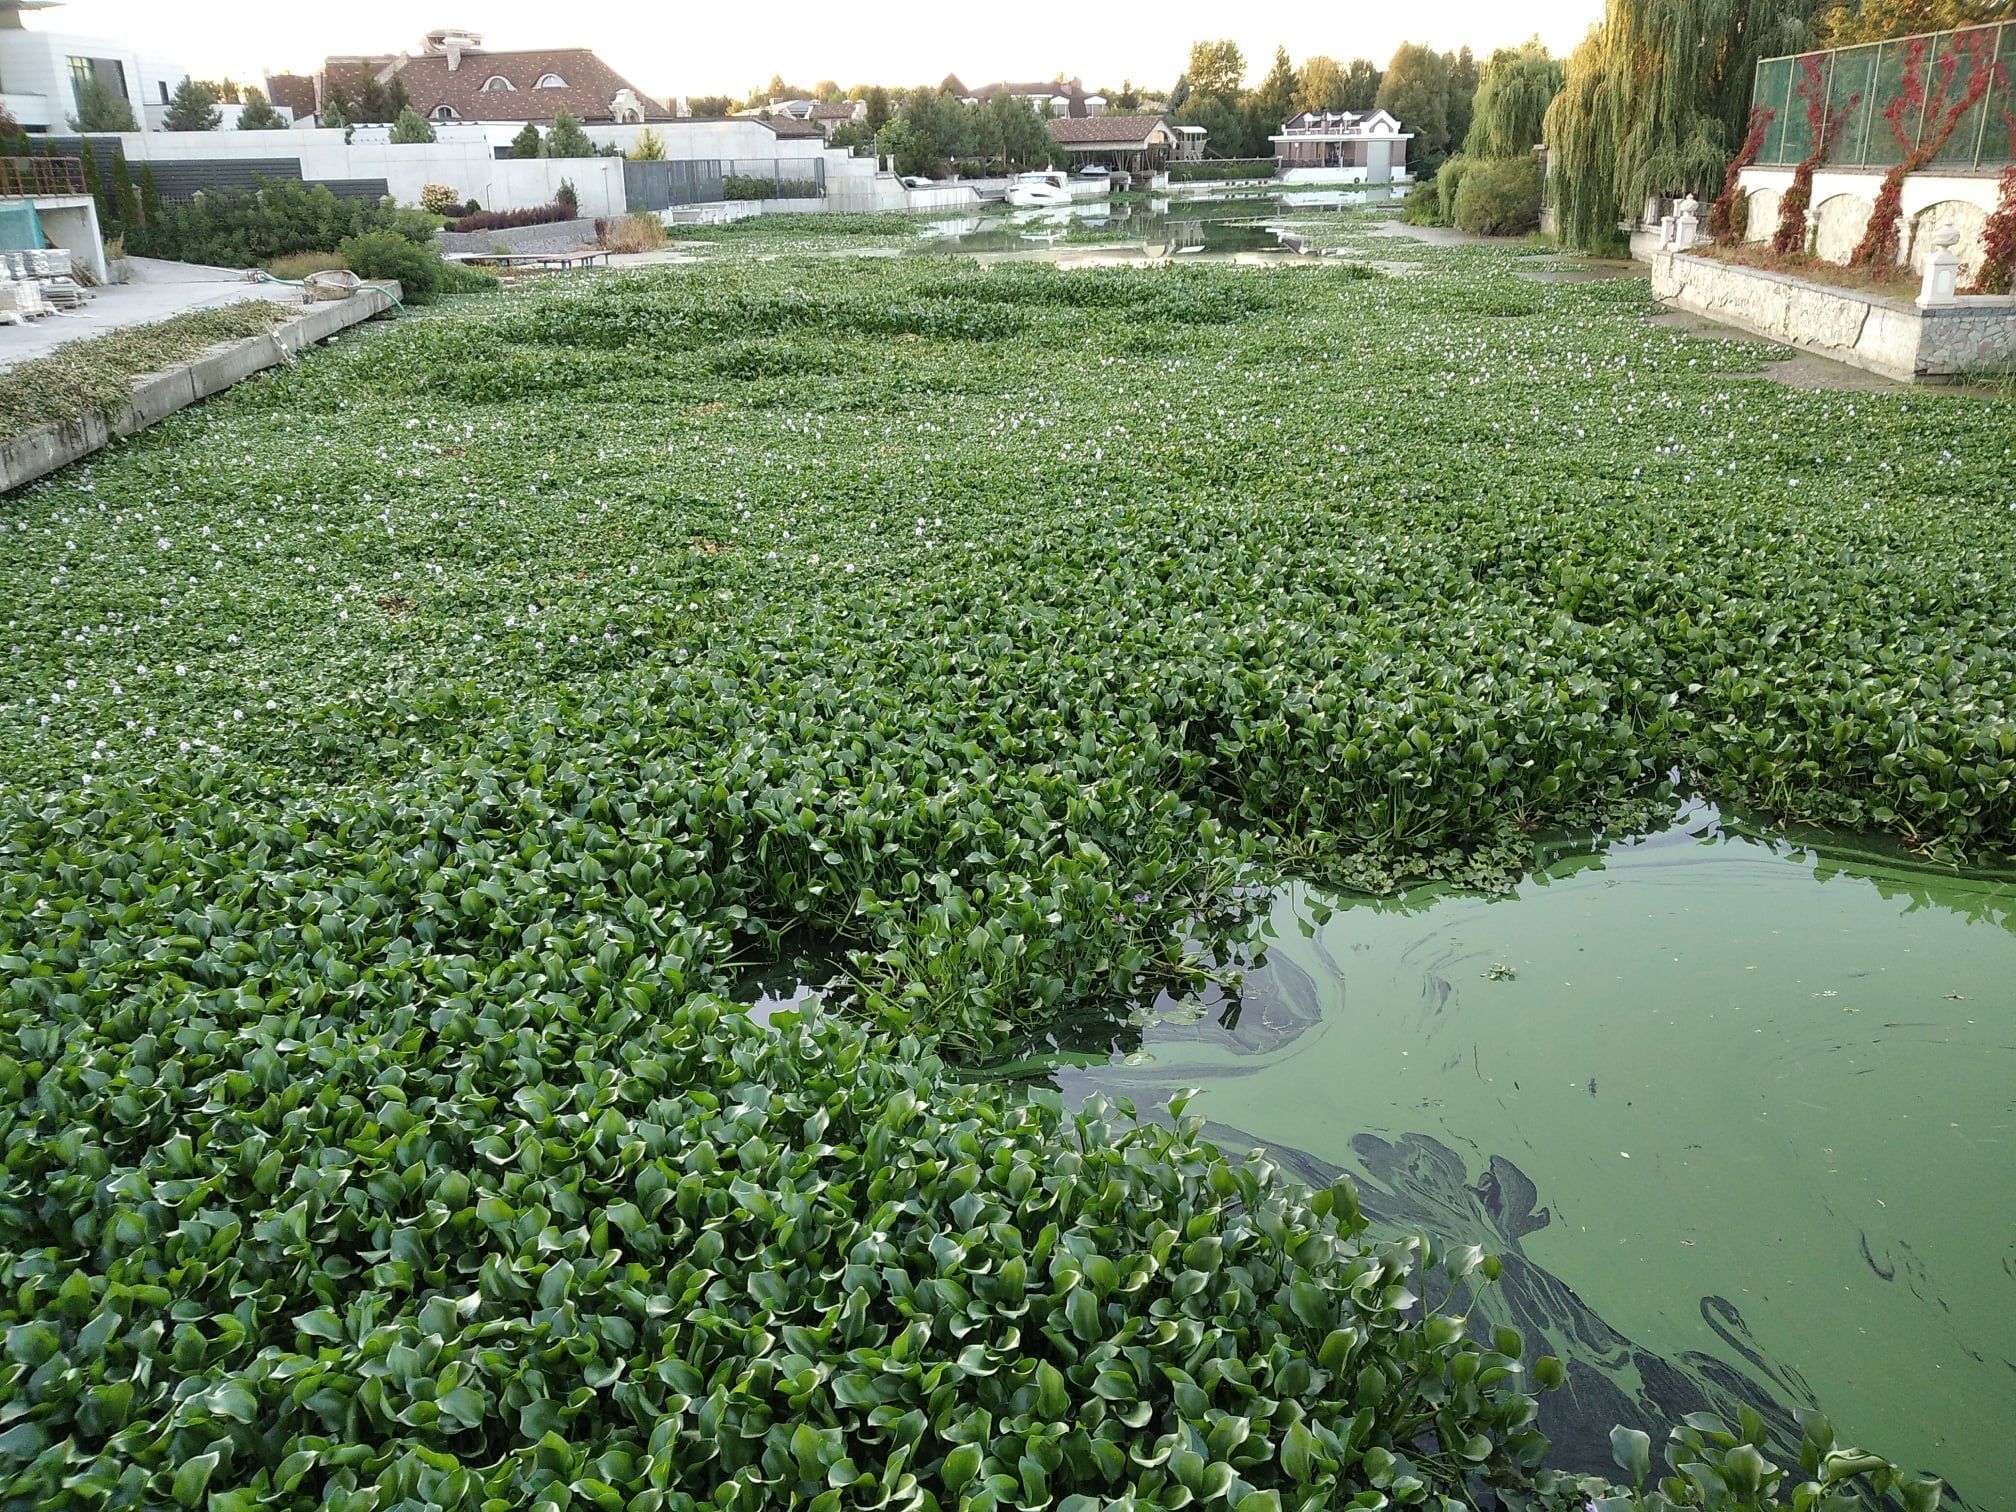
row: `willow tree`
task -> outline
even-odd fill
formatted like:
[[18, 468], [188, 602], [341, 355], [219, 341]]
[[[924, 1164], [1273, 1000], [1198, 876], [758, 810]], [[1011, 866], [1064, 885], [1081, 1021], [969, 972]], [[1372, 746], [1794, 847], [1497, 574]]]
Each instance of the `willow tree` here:
[[1569, 58], [1562, 90], [1546, 116], [1546, 139], [1554, 154], [1553, 186], [1562, 237], [1573, 244], [1587, 246], [1613, 239], [1618, 221], [1636, 217], [1648, 196], [1708, 192], [1718, 185], [1745, 129], [1756, 62], [1762, 57], [1799, 50], [1809, 43], [1815, 0], [1606, 0], [1605, 16]]
[[1563, 83], [1563, 66], [1536, 38], [1517, 48], [1500, 49], [1484, 64], [1475, 100], [1472, 123], [1462, 148], [1472, 157], [1503, 158], [1527, 154], [1543, 139], [1546, 112]]

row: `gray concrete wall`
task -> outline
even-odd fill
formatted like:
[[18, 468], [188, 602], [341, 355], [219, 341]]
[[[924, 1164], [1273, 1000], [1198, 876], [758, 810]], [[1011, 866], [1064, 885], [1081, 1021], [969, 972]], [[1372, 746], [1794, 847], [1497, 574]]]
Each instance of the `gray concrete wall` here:
[[1660, 252], [1652, 257], [1654, 297], [1737, 328], [1903, 381], [1943, 381], [2016, 364], [2016, 298], [1996, 296], [1965, 297], [1932, 306], [1812, 282], [1770, 271], [1733, 266], [1704, 256]]

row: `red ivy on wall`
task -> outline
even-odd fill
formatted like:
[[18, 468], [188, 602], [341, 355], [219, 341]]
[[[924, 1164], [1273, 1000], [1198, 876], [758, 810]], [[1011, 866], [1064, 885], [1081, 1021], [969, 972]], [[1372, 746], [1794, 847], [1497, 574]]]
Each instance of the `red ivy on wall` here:
[[[1850, 258], [1851, 265], [1892, 264], [1898, 259], [1902, 185], [1908, 175], [1928, 165], [1947, 146], [1960, 122], [2005, 71], [1994, 55], [1995, 33], [1990, 27], [1954, 34], [1953, 44], [1938, 60], [1936, 85], [1929, 93], [1925, 65], [1928, 38], [1913, 38], [1907, 45], [1904, 75], [1897, 95], [1885, 108], [1882, 114], [1902, 152], [1901, 160], [1884, 175], [1865, 234]], [[1921, 114], [1927, 126], [1915, 144], [1911, 139], [1912, 127]], [[1968, 66], [1965, 84], [1956, 94], [1954, 84], [1963, 62]]]
[[1792, 183], [1781, 200], [1780, 220], [1773, 239], [1773, 250], [1781, 254], [1804, 253], [1806, 245], [1807, 210], [1810, 203], [1814, 175], [1834, 146], [1843, 122], [1860, 102], [1860, 93], [1851, 96], [1837, 111], [1829, 113], [1826, 102], [1826, 81], [1818, 54], [1800, 58], [1801, 76], [1798, 93], [1804, 105], [1813, 145], [1806, 158], [1796, 167]]
[[[2000, 174], [1998, 205], [1984, 227], [1984, 258], [1975, 282], [1968, 292], [1976, 294], [2004, 294], [2016, 292], [2016, 162]], [[2011, 158], [2016, 160], [2016, 113], [2010, 104], [2004, 104], [2001, 111], [2004, 127], [2008, 134]], [[2004, 87], [2003, 99], [2009, 99], [2009, 91]]]
[[1752, 164], [1760, 154], [1770, 123], [1776, 117], [1773, 109], [1759, 105], [1752, 108], [1747, 135], [1739, 152], [1728, 168], [1723, 188], [1711, 208], [1707, 229], [1711, 239], [1719, 243], [1726, 243], [1737, 239], [1735, 208], [1740, 192], [1740, 180], [1743, 170]]

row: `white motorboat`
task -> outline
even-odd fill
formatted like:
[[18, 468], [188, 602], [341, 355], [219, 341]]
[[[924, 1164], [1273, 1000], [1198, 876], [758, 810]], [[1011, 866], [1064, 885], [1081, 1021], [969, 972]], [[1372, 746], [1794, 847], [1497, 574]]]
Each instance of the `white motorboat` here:
[[1067, 206], [1073, 201], [1066, 176], [1061, 171], [1021, 173], [1015, 177], [1006, 191], [1007, 204], [1018, 207], [1048, 207]]

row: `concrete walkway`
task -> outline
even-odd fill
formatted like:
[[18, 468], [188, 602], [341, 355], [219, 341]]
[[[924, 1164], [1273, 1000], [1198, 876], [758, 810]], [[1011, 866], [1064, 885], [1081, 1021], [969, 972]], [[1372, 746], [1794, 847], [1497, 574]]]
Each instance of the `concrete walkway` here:
[[0, 326], [0, 370], [49, 354], [64, 343], [253, 298], [292, 304], [301, 302], [301, 290], [283, 285], [249, 283], [243, 272], [149, 259], [128, 258], [129, 282], [90, 290], [88, 302], [78, 311], [54, 314], [16, 326]]

